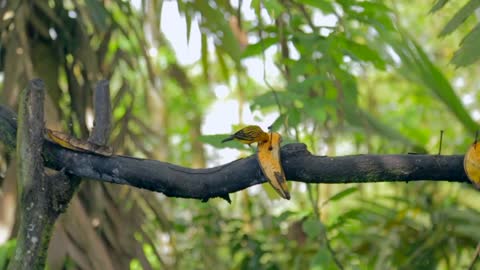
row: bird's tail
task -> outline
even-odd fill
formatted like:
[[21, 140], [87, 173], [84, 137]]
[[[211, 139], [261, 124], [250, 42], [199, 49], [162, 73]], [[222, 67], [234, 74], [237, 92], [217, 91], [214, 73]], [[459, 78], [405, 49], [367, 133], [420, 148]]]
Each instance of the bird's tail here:
[[234, 140], [234, 137], [232, 136], [229, 137], [221, 141], [221, 143], [223, 143], [229, 141]]

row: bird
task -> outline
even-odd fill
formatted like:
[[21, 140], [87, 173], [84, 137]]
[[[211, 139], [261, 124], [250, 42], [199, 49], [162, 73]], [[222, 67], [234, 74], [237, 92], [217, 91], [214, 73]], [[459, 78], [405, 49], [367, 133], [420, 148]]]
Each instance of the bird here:
[[480, 146], [478, 149], [475, 147], [479, 146], [479, 144], [476, 139], [474, 143], [474, 144], [470, 146], [464, 158], [464, 169], [468, 179], [474, 184], [477, 189], [480, 189]]
[[222, 139], [222, 143], [233, 140], [236, 140], [244, 144], [248, 144], [249, 146], [253, 143], [267, 142], [269, 140], [269, 136], [268, 133], [264, 132], [259, 126], [255, 125], [249, 125], [231, 135], [227, 138], [223, 140]]

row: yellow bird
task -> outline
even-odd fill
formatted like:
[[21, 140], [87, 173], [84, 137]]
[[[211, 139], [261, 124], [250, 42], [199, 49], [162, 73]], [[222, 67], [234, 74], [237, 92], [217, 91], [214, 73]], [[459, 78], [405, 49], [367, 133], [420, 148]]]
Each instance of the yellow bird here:
[[248, 144], [249, 145], [256, 142], [258, 143], [263, 142], [269, 141], [269, 137], [268, 133], [264, 132], [259, 126], [255, 125], [250, 125], [238, 131], [231, 135], [227, 138], [223, 140], [222, 139], [222, 143], [233, 140], [236, 140], [244, 144]]
[[468, 150], [464, 158], [464, 169], [467, 176], [470, 181], [474, 184], [477, 189], [480, 189], [480, 143], [476, 142], [475, 142]]
[[259, 163], [263, 173], [268, 180], [271, 185], [277, 192], [282, 198], [289, 200], [290, 198], [290, 193], [289, 193], [285, 175], [283, 169], [281, 165], [280, 154], [280, 149], [281, 135], [275, 132], [271, 132], [269, 141], [263, 142], [259, 142], [258, 147], [258, 152], [257, 154]]

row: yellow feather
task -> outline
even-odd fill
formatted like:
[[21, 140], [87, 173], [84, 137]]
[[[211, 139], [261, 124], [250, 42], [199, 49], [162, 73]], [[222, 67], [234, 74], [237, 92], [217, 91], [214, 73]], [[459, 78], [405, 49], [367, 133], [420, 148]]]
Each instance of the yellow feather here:
[[258, 149], [258, 154], [257, 154], [260, 166], [265, 176], [274, 189], [277, 191], [280, 196], [286, 199], [290, 199], [290, 195], [289, 193], [285, 175], [283, 169], [281, 165], [280, 154], [280, 147], [281, 137], [279, 133], [273, 132], [270, 137], [270, 140], [263, 142], [259, 142]]
[[477, 189], [480, 189], [480, 146], [478, 143], [474, 143], [468, 150], [465, 156], [464, 161], [464, 169], [469, 180], [474, 184]]
[[224, 142], [232, 140], [236, 140], [244, 144], [251, 144], [257, 142], [267, 141], [269, 138], [268, 133], [264, 132], [259, 126], [254, 125], [250, 125], [236, 132], [225, 139], [221, 142]]

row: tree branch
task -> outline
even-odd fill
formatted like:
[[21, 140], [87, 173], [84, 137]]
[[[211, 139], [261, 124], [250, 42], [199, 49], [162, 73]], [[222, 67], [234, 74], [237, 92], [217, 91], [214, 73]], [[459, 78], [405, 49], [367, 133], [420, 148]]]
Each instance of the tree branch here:
[[22, 91], [19, 102], [19, 129], [17, 143], [18, 184], [21, 198], [21, 221], [17, 241], [16, 251], [8, 269], [43, 269], [45, 264], [46, 252], [50, 236], [55, 220], [58, 215], [52, 210], [51, 197], [51, 186], [44, 174], [43, 160], [41, 155], [43, 140], [44, 123], [43, 104], [45, 94], [44, 91], [44, 85], [41, 80], [35, 79], [28, 84], [27, 88]]
[[[109, 82], [106, 80], [102, 80], [96, 84], [93, 100], [94, 106], [94, 127], [89, 137], [88, 141], [97, 145], [106, 145], [107, 142], [110, 135], [111, 127], [111, 106], [110, 99]], [[61, 169], [59, 173], [49, 176], [55, 183], [54, 188], [56, 195], [53, 202], [53, 208], [60, 212], [65, 211], [75, 192], [81, 181], [80, 175], [74, 175], [70, 174], [63, 169]]]
[[[88, 153], [75, 152], [61, 147], [45, 140], [43, 154], [46, 166], [58, 170], [63, 169], [67, 172], [79, 176], [119, 184], [124, 184], [153, 191], [161, 192], [168, 196], [202, 199], [223, 196], [266, 181], [263, 176], [255, 155], [217, 167], [205, 169], [190, 169], [164, 162], [123, 156], [106, 157]], [[282, 164], [288, 180], [310, 183], [349, 183], [372, 182], [403, 182], [425, 180], [437, 181], [468, 182], [463, 167], [463, 155], [359, 155], [336, 157], [324, 157], [311, 155], [304, 144], [290, 144], [282, 147], [281, 154]], [[16, 129], [15, 121], [16, 117], [11, 111], [0, 105], [0, 129], [1, 139], [9, 148], [13, 148]]]
[[111, 107], [109, 85], [109, 81], [103, 80], [98, 82], [95, 89], [93, 101], [94, 103], [94, 126], [92, 131], [89, 137], [88, 141], [97, 145], [106, 145], [110, 136], [111, 126]]
[[[29, 82], [28, 86], [22, 93], [19, 105], [18, 138], [14, 141], [17, 131], [15, 114], [6, 108], [0, 107], [0, 114], [7, 117], [0, 120], [0, 133], [2, 140], [10, 150], [17, 144], [17, 158], [19, 166], [19, 188], [21, 195], [22, 214], [15, 255], [8, 269], [43, 269], [45, 265], [45, 259], [51, 232], [56, 219], [60, 213], [64, 212], [67, 206], [80, 182], [80, 175], [65, 175], [63, 167], [59, 172], [52, 175], [46, 175], [44, 171], [44, 160], [42, 156], [42, 146], [49, 141], [44, 141], [44, 117], [43, 106], [45, 93], [43, 81], [36, 79]], [[103, 80], [97, 84], [94, 101], [95, 105], [95, 127], [88, 141], [100, 145], [104, 145], [108, 139], [111, 127], [111, 108], [110, 104], [108, 82]]]

